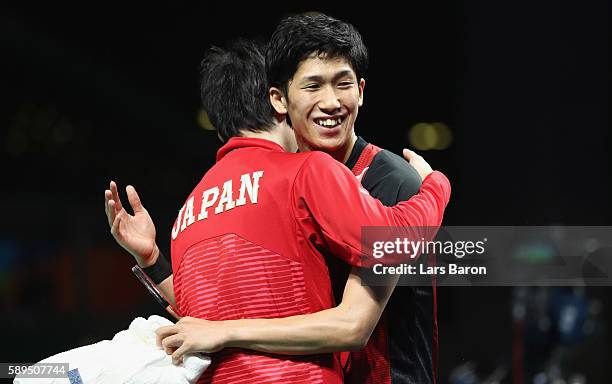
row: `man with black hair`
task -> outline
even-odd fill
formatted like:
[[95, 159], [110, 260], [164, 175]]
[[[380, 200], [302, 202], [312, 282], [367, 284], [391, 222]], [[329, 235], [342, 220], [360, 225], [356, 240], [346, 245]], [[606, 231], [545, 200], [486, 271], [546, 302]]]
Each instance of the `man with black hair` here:
[[[420, 190], [421, 180], [416, 170], [401, 158], [385, 150], [381, 150], [355, 135], [354, 124], [363, 99], [368, 58], [367, 50], [358, 31], [350, 24], [322, 14], [305, 14], [286, 18], [277, 25], [268, 45], [266, 63], [272, 103], [277, 113], [289, 115], [300, 150], [316, 150], [326, 152], [353, 171], [370, 194], [388, 206], [407, 200]], [[346, 383], [435, 383], [438, 348], [435, 281], [431, 287], [397, 287], [389, 300], [378, 324], [364, 350], [352, 353], [346, 371]], [[334, 263], [334, 288], [337, 297], [348, 273], [346, 264]]]
[[[441, 173], [433, 171], [421, 157], [406, 150], [405, 155], [419, 170], [424, 180], [421, 192], [411, 200], [389, 208], [360, 191], [359, 184], [349, 171], [326, 154], [319, 152], [289, 153], [284, 150], [293, 150], [293, 133], [286, 123], [283, 114], [273, 114], [266, 103], [253, 102], [255, 98], [267, 99], [263, 56], [253, 44], [240, 42], [225, 50], [211, 49], [202, 63], [202, 97], [204, 106], [222, 138], [229, 139], [217, 154], [217, 162], [203, 177], [180, 210], [172, 231], [172, 276], [155, 244], [155, 227], [132, 186], [126, 189], [135, 215], [129, 215], [122, 206], [114, 182], [105, 193], [106, 209], [111, 231], [118, 242], [129, 251], [176, 304], [180, 315], [185, 316], [176, 325], [159, 329], [158, 335], [164, 348], [177, 360], [184, 352], [201, 350], [213, 352], [222, 346], [243, 347], [266, 352], [282, 348], [289, 353], [304, 353], [301, 347], [291, 350], [295, 340], [286, 339], [283, 346], [254, 342], [250, 333], [240, 333], [242, 319], [293, 317], [275, 320], [275, 328], [269, 331], [290, 334], [303, 317], [309, 317], [310, 327], [326, 332], [326, 311], [333, 306], [330, 283], [322, 248], [353, 266], [363, 266], [360, 238], [362, 226], [439, 226], [450, 191], [448, 181]], [[342, 376], [337, 355], [321, 354], [297, 357], [250, 352], [244, 349], [229, 348], [213, 355], [211, 366], [200, 381], [217, 383], [264, 382], [341, 383]], [[202, 326], [232, 327], [233, 343], [210, 348], [211, 340], [198, 332]], [[302, 341], [307, 347], [312, 334], [307, 332]], [[325, 352], [325, 347], [317, 346], [316, 352]], [[228, 320], [224, 322], [205, 321], [201, 319]], [[329, 197], [328, 189], [334, 191], [333, 197]]]

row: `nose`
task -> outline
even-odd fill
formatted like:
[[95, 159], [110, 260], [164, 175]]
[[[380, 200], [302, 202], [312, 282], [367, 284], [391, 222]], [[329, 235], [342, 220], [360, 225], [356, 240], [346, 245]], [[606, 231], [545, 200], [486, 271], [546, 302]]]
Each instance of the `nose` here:
[[319, 102], [319, 109], [324, 112], [328, 113], [332, 113], [339, 109], [340, 109], [341, 105], [339, 96], [336, 93], [333, 87], [327, 86], [322, 90], [321, 94], [321, 98]]

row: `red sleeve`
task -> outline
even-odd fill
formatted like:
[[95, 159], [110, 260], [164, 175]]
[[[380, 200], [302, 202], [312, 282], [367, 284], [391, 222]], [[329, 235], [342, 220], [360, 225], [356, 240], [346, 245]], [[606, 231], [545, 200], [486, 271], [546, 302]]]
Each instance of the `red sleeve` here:
[[294, 211], [297, 222], [305, 237], [318, 246], [323, 247], [349, 264], [358, 267], [367, 266], [382, 260], [367, 260], [362, 257], [362, 227], [439, 227], [442, 221], [444, 210], [450, 198], [450, 184], [444, 174], [436, 171], [429, 175], [423, 182], [419, 193], [408, 200], [391, 207], [386, 207], [366, 191], [348, 169], [325, 153], [313, 151], [306, 160], [297, 174], [294, 182], [292, 194]]

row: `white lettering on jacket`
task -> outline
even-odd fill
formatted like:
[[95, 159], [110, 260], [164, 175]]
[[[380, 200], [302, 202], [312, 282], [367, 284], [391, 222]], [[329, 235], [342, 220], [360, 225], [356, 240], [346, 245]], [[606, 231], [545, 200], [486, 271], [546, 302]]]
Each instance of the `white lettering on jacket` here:
[[[240, 176], [240, 186], [238, 192], [238, 199], [234, 201], [233, 198], [234, 193], [233, 184], [231, 179], [223, 183], [221, 194], [218, 185], [203, 191], [202, 196], [200, 211], [197, 217], [197, 221], [208, 219], [209, 215], [209, 209], [216, 205], [214, 210], [214, 214], [220, 214], [235, 207], [258, 203], [258, 193], [260, 185], [260, 180], [263, 176], [264, 171], [256, 171], [256, 172], [244, 174]], [[179, 234], [196, 221], [194, 215], [194, 196], [191, 196], [179, 211], [176, 221], [172, 229], [172, 239], [175, 240]]]

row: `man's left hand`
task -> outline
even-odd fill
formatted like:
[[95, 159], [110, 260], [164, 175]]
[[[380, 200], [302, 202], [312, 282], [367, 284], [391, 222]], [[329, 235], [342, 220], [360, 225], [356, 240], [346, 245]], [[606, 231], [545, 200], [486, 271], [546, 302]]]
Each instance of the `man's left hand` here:
[[182, 360], [185, 353], [201, 352], [210, 353], [218, 351], [225, 347], [226, 339], [226, 328], [223, 321], [211, 321], [190, 317], [183, 317], [174, 325], [161, 327], [156, 330], [157, 338], [157, 344], [163, 348], [167, 354], [172, 355], [173, 363], [178, 365]]

